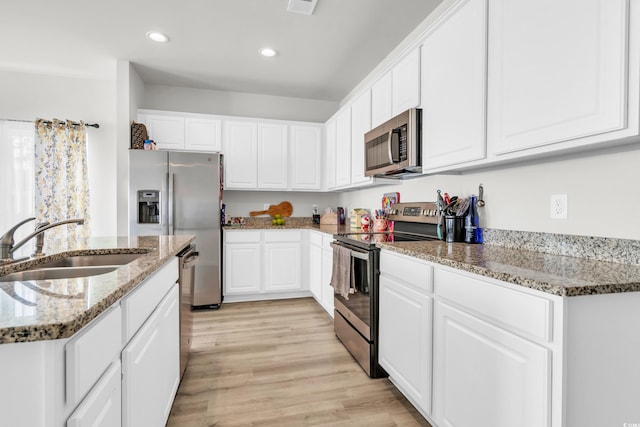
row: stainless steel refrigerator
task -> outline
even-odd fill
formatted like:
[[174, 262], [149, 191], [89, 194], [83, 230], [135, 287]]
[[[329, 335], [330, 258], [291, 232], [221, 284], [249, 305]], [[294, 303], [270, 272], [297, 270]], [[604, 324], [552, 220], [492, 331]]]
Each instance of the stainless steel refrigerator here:
[[195, 271], [194, 287], [191, 291], [191, 305], [195, 307], [219, 307], [222, 301], [221, 282], [221, 243], [220, 212], [222, 193], [221, 155], [216, 153], [198, 153], [140, 150], [129, 150], [129, 187], [130, 191], [129, 206], [129, 235], [190, 234], [196, 235], [195, 242], [199, 256]]

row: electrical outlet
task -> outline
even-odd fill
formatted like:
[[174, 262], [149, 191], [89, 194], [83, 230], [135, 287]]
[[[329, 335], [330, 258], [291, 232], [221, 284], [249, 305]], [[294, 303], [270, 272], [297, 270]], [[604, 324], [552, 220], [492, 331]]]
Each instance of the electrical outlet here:
[[557, 194], [555, 195], [551, 195], [550, 202], [550, 218], [555, 219], [567, 219], [567, 210], [568, 206], [566, 194]]
[[268, 203], [264, 203], [263, 206], [263, 210], [268, 210], [270, 205]]

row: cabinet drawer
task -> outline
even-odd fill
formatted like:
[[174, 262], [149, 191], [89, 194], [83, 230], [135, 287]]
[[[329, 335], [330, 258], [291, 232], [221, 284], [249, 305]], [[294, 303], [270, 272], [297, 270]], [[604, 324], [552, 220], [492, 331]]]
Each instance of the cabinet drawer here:
[[332, 234], [322, 233], [322, 242], [323, 247], [327, 249], [331, 249], [330, 245], [333, 240], [333, 236]]
[[382, 250], [380, 258], [380, 270], [381, 274], [390, 275], [421, 290], [428, 292], [433, 292], [433, 267], [419, 260], [405, 256]]
[[265, 231], [265, 242], [271, 243], [272, 242], [301, 242], [301, 234], [300, 230], [280, 230], [278, 231]]
[[122, 340], [122, 316], [120, 306], [116, 306], [93, 321], [77, 334], [65, 345], [66, 363], [66, 391], [67, 403], [72, 406], [80, 401], [100, 378], [120, 352]]
[[121, 365], [119, 360], [114, 362], [96, 386], [67, 420], [66, 427], [103, 426], [116, 426], [121, 424]]
[[323, 238], [323, 233], [318, 232], [314, 231], [310, 231], [310, 244], [318, 246], [322, 246]]
[[552, 301], [544, 298], [510, 289], [475, 278], [461, 275], [447, 270], [437, 269], [435, 274], [436, 290], [437, 295], [459, 306], [463, 307], [488, 320], [519, 333], [524, 333], [530, 337], [540, 339], [548, 342], [552, 340]]
[[261, 240], [260, 231], [245, 231], [241, 230], [227, 231], [225, 229], [224, 235], [226, 243], [259, 243]]
[[175, 257], [142, 283], [130, 294], [124, 298], [121, 304], [122, 306], [124, 323], [123, 327], [124, 333], [124, 344], [131, 339], [167, 293], [178, 278], [178, 261]]

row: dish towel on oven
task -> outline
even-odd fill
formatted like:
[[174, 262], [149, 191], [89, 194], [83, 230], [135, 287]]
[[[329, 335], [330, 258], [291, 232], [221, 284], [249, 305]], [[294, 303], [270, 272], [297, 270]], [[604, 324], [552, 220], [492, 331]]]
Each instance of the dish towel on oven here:
[[348, 300], [349, 298], [349, 293], [353, 293], [351, 271], [351, 259], [350, 250], [344, 247], [337, 245], [333, 245], [333, 262], [331, 282], [331, 286], [334, 288], [334, 292], [339, 294]]

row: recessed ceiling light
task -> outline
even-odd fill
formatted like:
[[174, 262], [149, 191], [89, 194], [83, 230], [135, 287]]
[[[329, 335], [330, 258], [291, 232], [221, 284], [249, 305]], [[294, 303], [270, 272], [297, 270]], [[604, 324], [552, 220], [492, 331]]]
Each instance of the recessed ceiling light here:
[[152, 31], [146, 33], [147, 38], [148, 38], [153, 41], [161, 43], [164, 43], [169, 41], [169, 37], [163, 33]]
[[278, 52], [275, 50], [271, 48], [266, 47], [261, 49], [260, 48], [259, 53], [263, 56], [268, 57], [272, 57], [276, 56]]

